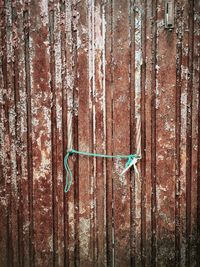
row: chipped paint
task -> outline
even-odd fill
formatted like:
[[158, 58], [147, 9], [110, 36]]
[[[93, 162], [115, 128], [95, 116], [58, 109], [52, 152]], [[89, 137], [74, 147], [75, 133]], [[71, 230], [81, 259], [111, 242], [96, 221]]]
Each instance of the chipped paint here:
[[[199, 107], [199, 62], [200, 46], [199, 33], [200, 7], [198, 1], [177, 1], [175, 9], [175, 28], [169, 32], [164, 27], [164, 6], [161, 0], [151, 2], [139, 0], [133, 1], [78, 1], [49, 1], [45, 0], [33, 1], [9, 1], [2, 1], [0, 13], [0, 67], [0, 212], [2, 219], [0, 223], [0, 266], [108, 266], [153, 266], [157, 264], [171, 266], [198, 266], [200, 259], [198, 234], [200, 222], [199, 189]], [[77, 156], [69, 161], [73, 174], [73, 184], [68, 194], [63, 193], [65, 174], [63, 166], [63, 158], [66, 150], [73, 147], [80, 150], [111, 154], [124, 154], [135, 153], [142, 154], [143, 158], [138, 165], [141, 177], [136, 177], [132, 171], [121, 176], [126, 160], [99, 159]]]

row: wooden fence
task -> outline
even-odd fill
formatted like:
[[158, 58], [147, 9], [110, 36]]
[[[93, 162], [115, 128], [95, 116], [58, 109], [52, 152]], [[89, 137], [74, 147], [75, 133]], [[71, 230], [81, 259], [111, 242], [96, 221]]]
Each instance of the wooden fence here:
[[[200, 0], [184, 0], [174, 1], [174, 28], [165, 28], [166, 11], [165, 0], [0, 0], [0, 209], [0, 266], [138, 266], [200, 266], [200, 96]], [[70, 159], [70, 166], [73, 171], [73, 185], [68, 193], [64, 193], [65, 177], [63, 159], [69, 146], [82, 151], [112, 154], [129, 154], [141, 151], [142, 158], [138, 165], [140, 177], [135, 176], [133, 169], [120, 177], [126, 161], [77, 156]]]

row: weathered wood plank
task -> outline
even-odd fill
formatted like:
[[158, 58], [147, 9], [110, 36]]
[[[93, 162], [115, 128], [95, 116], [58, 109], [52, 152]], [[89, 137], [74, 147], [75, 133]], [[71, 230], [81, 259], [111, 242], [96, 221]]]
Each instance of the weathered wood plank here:
[[[76, 12], [77, 20], [77, 74], [76, 78], [77, 80], [75, 89], [78, 93], [78, 142], [77, 146], [80, 151], [85, 151], [89, 152], [90, 144], [90, 120], [89, 122], [90, 114], [89, 106], [90, 100], [89, 75], [89, 52], [88, 19], [88, 4], [87, 0], [82, 2], [77, 2]], [[90, 173], [90, 158], [83, 156], [79, 156], [78, 159], [78, 186], [78, 204], [79, 220], [78, 237], [79, 247], [78, 245], [79, 253], [79, 257], [78, 261], [81, 266], [92, 266], [93, 260], [91, 247], [93, 243], [91, 240], [90, 231], [92, 226], [91, 223], [91, 218], [90, 214], [91, 210], [91, 186], [92, 186]]]
[[[200, 261], [199, 251], [200, 193], [199, 174], [200, 166], [199, 149], [200, 145], [198, 112], [199, 108], [199, 1], [175, 0], [175, 27], [170, 31], [164, 28], [164, 2], [160, 0], [153, 1], [141, 0], [121, 1], [117, 0], [99, 1], [42, 0], [38, 1], [0, 1], [0, 91], [0, 215], [0, 265], [7, 266], [159, 266], [167, 265], [180, 266], [196, 266]], [[69, 148], [108, 154], [142, 153], [142, 159], [138, 165], [141, 177], [136, 177], [132, 169], [123, 178], [119, 175], [125, 163], [124, 161], [78, 156], [70, 157], [70, 166], [73, 171], [74, 182], [69, 192], [64, 194], [65, 172], [62, 159]]]
[[199, 76], [200, 66], [199, 62], [200, 44], [200, 5], [199, 1], [194, 1], [194, 5], [193, 9], [194, 9], [192, 17], [194, 30], [193, 31], [193, 53], [192, 57], [193, 69], [191, 70], [192, 80], [192, 92], [193, 96], [192, 101], [192, 119], [191, 117], [192, 123], [192, 147], [191, 178], [191, 234], [191, 266], [199, 266], [197, 261], [198, 257], [198, 247], [197, 243], [198, 235], [197, 229], [198, 225], [197, 218], [198, 192], [198, 188], [197, 184], [198, 178], [197, 166], [198, 162], [198, 116], [199, 116], [198, 112], [199, 84], [200, 83]]
[[24, 211], [27, 212], [28, 218], [27, 222], [26, 222], [24, 227], [25, 241], [27, 242], [26, 238], [28, 237], [28, 244], [25, 242], [26, 246], [24, 257], [25, 257], [24, 262], [28, 262], [28, 265], [33, 266], [34, 262], [33, 257], [34, 257], [33, 239], [33, 177], [32, 146], [32, 134], [31, 111], [31, 84], [30, 61], [30, 15], [29, 17], [30, 11], [30, 7], [28, 3], [25, 3], [23, 15], [24, 39], [24, 59], [25, 67], [24, 65], [25, 79], [25, 90], [24, 95], [25, 93], [26, 108], [26, 112], [25, 123], [22, 122], [23, 127], [26, 134], [23, 136], [23, 140], [24, 148], [23, 153], [25, 158], [22, 162], [27, 170], [27, 175], [25, 172], [25, 178], [22, 184], [22, 191], [28, 206], [28, 211], [26, 211], [26, 206], [24, 207]]
[[141, 156], [141, 152], [143, 157], [142, 161], [138, 163], [138, 167], [140, 174], [139, 178], [134, 172], [134, 180], [135, 188], [134, 186], [135, 204], [135, 253], [135, 265], [141, 265], [143, 258], [141, 251], [144, 250], [144, 241], [145, 231], [144, 226], [145, 222], [144, 213], [145, 206], [141, 207], [142, 201], [144, 204], [144, 194], [142, 195], [144, 188], [145, 177], [144, 176], [144, 163], [145, 159], [144, 154], [141, 150], [141, 146], [144, 146], [144, 140], [143, 138], [145, 133], [144, 128], [141, 128], [142, 116], [142, 109], [144, 109], [144, 80], [141, 79], [144, 78], [144, 56], [143, 41], [144, 43], [143, 35], [143, 31], [144, 15], [143, 10], [142, 1], [135, 1], [134, 6], [134, 71], [133, 69], [134, 77], [134, 124], [135, 128], [133, 129], [134, 133], [134, 151], [131, 153], [136, 153]]
[[157, 256], [157, 249], [156, 230], [157, 232], [156, 225], [157, 204], [156, 199], [156, 142], [157, 138], [156, 123], [156, 78], [157, 72], [156, 74], [157, 54], [156, 55], [157, 47], [157, 37], [158, 39], [157, 32], [157, 1], [152, 1], [152, 30], [151, 28], [152, 44], [151, 49], [152, 55], [151, 78], [151, 264], [152, 266], [156, 266]]
[[[128, 40], [129, 33], [128, 2], [114, 1], [113, 4], [113, 60], [112, 64], [114, 65], [113, 74], [113, 81], [114, 85], [113, 92], [113, 154], [130, 154], [130, 108], [129, 85], [129, 38]], [[122, 176], [120, 175], [123, 169], [124, 162], [119, 161], [115, 161], [114, 167], [113, 186], [113, 196], [114, 230], [114, 246], [115, 266], [126, 266], [130, 264], [130, 172], [128, 172]]]
[[[105, 94], [106, 108], [106, 153], [111, 155], [113, 151], [113, 70], [114, 72], [112, 61], [113, 63], [113, 15], [112, 17], [113, 11], [113, 1], [108, 1], [105, 6], [105, 18], [106, 22], [105, 43], [106, 70], [105, 76], [106, 96]], [[106, 163], [106, 235], [107, 257], [107, 266], [113, 266], [114, 262], [114, 249], [113, 242], [114, 244], [113, 235], [113, 160], [107, 158]]]
[[38, 266], [53, 265], [53, 221], [52, 198], [52, 140], [51, 117], [51, 103], [52, 103], [50, 82], [51, 76], [50, 72], [49, 41], [49, 30], [48, 7], [48, 2], [43, 0], [38, 3], [37, 1], [32, 1], [30, 11], [30, 41], [31, 45], [30, 60], [31, 90], [31, 109], [32, 139], [32, 148], [33, 178], [33, 217], [34, 239], [34, 260], [36, 265]]
[[[102, 1], [95, 1], [94, 9], [93, 34], [93, 51], [94, 77], [93, 100], [92, 98], [93, 106], [93, 110], [94, 126], [93, 130], [94, 136], [94, 151], [97, 153], [105, 154], [105, 147], [106, 149], [105, 140], [105, 128], [106, 122], [105, 118], [106, 114], [105, 105], [105, 59], [105, 30], [106, 25], [105, 18], [105, 7]], [[95, 158], [95, 190], [94, 190], [96, 197], [96, 253], [96, 266], [105, 266], [106, 262], [105, 221], [105, 200], [106, 194], [105, 187], [106, 189], [105, 163], [105, 159], [101, 158]]]
[[158, 10], [157, 33], [158, 38], [157, 43], [157, 63], [155, 67], [157, 71], [156, 88], [156, 129], [157, 133], [156, 152], [157, 169], [156, 176], [156, 186], [157, 208], [157, 259], [159, 266], [166, 265], [175, 265], [175, 190], [175, 166], [174, 162], [175, 146], [175, 108], [176, 86], [176, 34], [174, 30], [165, 29], [162, 25], [164, 14], [164, 5], [163, 1], [158, 1]]
[[0, 70], [0, 153], [1, 151], [0, 158], [0, 177], [1, 175], [0, 184], [0, 214], [1, 218], [0, 223], [0, 249], [1, 247], [0, 265], [5, 266], [9, 264], [8, 253], [8, 225], [7, 223], [8, 213], [6, 185], [7, 176], [8, 176], [7, 170], [8, 158], [7, 151], [8, 135], [7, 130], [8, 132], [7, 113], [6, 111], [7, 107], [7, 77], [6, 54], [6, 21], [4, 3], [2, 1], [0, 9], [0, 51], [1, 55], [0, 62], [1, 69]]
[[152, 13], [152, 1], [146, 1], [146, 23], [144, 27], [146, 27], [146, 38], [145, 36], [146, 48], [144, 45], [144, 49], [146, 49], [146, 57], [144, 57], [145, 64], [146, 70], [145, 96], [145, 110], [143, 116], [145, 116], [145, 120], [146, 142], [146, 163], [144, 167], [146, 170], [146, 226], [146, 266], [150, 266], [152, 257], [151, 252], [151, 231], [152, 227], [151, 212], [152, 203], [151, 202], [152, 193], [151, 178], [151, 127], [152, 123], [151, 118], [151, 93], [152, 61], [152, 39], [153, 37], [151, 33], [152, 29], [153, 20]]
[[16, 111], [15, 98], [18, 93], [18, 83], [16, 83], [17, 78], [15, 74], [16, 74], [15, 64], [16, 54], [14, 38], [13, 23], [13, 8], [12, 1], [6, 1], [4, 6], [5, 10], [6, 28], [5, 44], [6, 48], [6, 88], [5, 96], [6, 123], [6, 127], [7, 148], [6, 150], [7, 154], [6, 156], [8, 160], [7, 165], [7, 192], [8, 196], [7, 201], [7, 207], [8, 211], [7, 216], [8, 235], [7, 244], [8, 245], [7, 250], [8, 264], [17, 265], [19, 261], [19, 250], [18, 241], [19, 237], [18, 228], [18, 219], [17, 215], [18, 205], [18, 192], [17, 173], [17, 169], [16, 136], [16, 118], [17, 116]]

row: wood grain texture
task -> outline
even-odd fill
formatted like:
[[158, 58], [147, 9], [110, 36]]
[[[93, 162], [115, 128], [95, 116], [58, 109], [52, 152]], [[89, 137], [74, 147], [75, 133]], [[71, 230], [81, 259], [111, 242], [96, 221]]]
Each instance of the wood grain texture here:
[[[175, 0], [175, 28], [170, 30], [164, 27], [165, 6], [164, 1], [130, 0], [126, 1], [114, 0], [36, 0], [0, 0], [0, 7], [0, 217], [0, 266], [184, 266], [200, 266], [200, 181], [200, 121], [199, 117], [200, 69], [199, 61], [200, 47], [199, 29], [200, 7], [199, 1]], [[138, 164], [139, 178], [131, 168], [124, 176], [120, 175], [125, 164], [124, 160], [107, 159], [78, 156], [70, 157], [70, 164], [73, 174], [73, 185], [68, 193], [64, 194], [65, 176], [63, 161], [66, 150], [72, 148], [95, 153], [118, 154], [141, 153], [142, 158]]]

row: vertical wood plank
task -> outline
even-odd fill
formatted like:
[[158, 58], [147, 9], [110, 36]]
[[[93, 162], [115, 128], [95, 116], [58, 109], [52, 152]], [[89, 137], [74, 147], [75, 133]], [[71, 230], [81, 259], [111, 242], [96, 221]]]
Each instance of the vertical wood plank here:
[[30, 68], [31, 78], [31, 117], [32, 129], [33, 171], [33, 205], [34, 227], [34, 257], [35, 265], [40, 266], [49, 265], [53, 265], [53, 233], [52, 200], [52, 169], [51, 124], [51, 104], [50, 69], [49, 44], [48, 5], [47, 1], [43, 0], [39, 2], [34, 1], [31, 3], [30, 16], [30, 31], [31, 53], [30, 58], [31, 64]]
[[[77, 116], [77, 103], [73, 98], [73, 94], [76, 89], [76, 83], [73, 81], [76, 77], [76, 57], [77, 42], [76, 31], [77, 27], [76, 23], [79, 15], [76, 11], [76, 5], [69, 1], [64, 2], [65, 7], [65, 11], [64, 16], [65, 20], [62, 26], [63, 30], [63, 34], [65, 34], [65, 43], [63, 43], [64, 54], [63, 55], [65, 59], [62, 63], [63, 63], [63, 77], [65, 90], [66, 96], [62, 96], [67, 99], [64, 103], [63, 109], [65, 110], [64, 114], [64, 120], [66, 120], [63, 131], [64, 133], [64, 138], [63, 143], [67, 142], [67, 146], [64, 145], [65, 149], [70, 149], [75, 145], [73, 141], [74, 134], [73, 127], [73, 121]], [[76, 226], [75, 218], [75, 201], [74, 186], [72, 186], [69, 193], [65, 194], [65, 198], [67, 218], [67, 231], [65, 248], [68, 252], [67, 251], [68, 259], [64, 262], [69, 266], [74, 266], [76, 258], [75, 246], [75, 224]], [[73, 168], [73, 164], [71, 161], [71, 168]], [[66, 174], [64, 170], [64, 177]], [[76, 213], [78, 216], [78, 211]], [[75, 173], [72, 174], [75, 176]], [[63, 152], [66, 153], [66, 151]]]
[[[113, 1], [107, 1], [105, 8], [106, 29], [105, 36], [105, 46], [106, 68], [105, 78], [106, 82], [106, 96], [105, 94], [106, 102], [106, 153], [111, 155], [113, 151], [113, 73], [114, 69], [113, 62]], [[114, 243], [113, 236], [114, 238], [113, 232], [114, 228], [113, 227], [113, 160], [107, 158], [106, 163], [106, 235], [107, 257], [107, 266], [114, 266]]]
[[157, 59], [156, 53], [157, 49], [157, 37], [158, 39], [157, 32], [157, 1], [152, 1], [152, 27], [151, 31], [152, 37], [152, 55], [151, 78], [151, 264], [152, 266], [156, 266], [157, 256], [157, 246], [156, 231], [157, 233], [156, 224], [157, 207], [156, 190], [156, 169], [157, 171], [156, 164], [156, 140], [157, 136], [156, 125], [156, 85], [157, 73], [156, 69]]
[[[113, 154], [130, 154], [130, 134], [129, 130], [130, 124], [130, 117], [129, 78], [129, 49], [128, 36], [129, 32], [128, 27], [129, 27], [128, 12], [128, 2], [114, 1], [113, 6], [113, 60], [112, 64], [114, 65], [113, 80], [114, 85], [113, 94]], [[115, 171], [113, 183], [114, 187], [113, 203], [114, 207], [114, 241], [115, 265], [117, 266], [130, 265], [130, 174], [128, 173], [122, 177], [120, 174], [123, 168], [122, 162], [119, 161], [114, 163]]]
[[[96, 90], [95, 85], [95, 43], [95, 1], [88, 1], [88, 21], [89, 43], [89, 53], [88, 57], [89, 63], [88, 67], [89, 75], [89, 87], [90, 91], [89, 96], [89, 111], [90, 129], [89, 127], [90, 135], [89, 150], [94, 152], [96, 149], [95, 145], [96, 143], [95, 131], [96, 125], [95, 120], [96, 116], [95, 111], [95, 94]], [[93, 264], [97, 263], [97, 253], [98, 255], [97, 248], [97, 218], [96, 214], [97, 207], [96, 188], [97, 184], [96, 175], [97, 175], [96, 168], [96, 158], [91, 157], [89, 160], [90, 173], [91, 185], [91, 189], [90, 194], [91, 192], [90, 213], [91, 211], [90, 218], [91, 222], [90, 233], [90, 245], [91, 253]]]
[[[197, 232], [196, 251], [196, 264], [199, 265], [200, 265], [200, 178], [199, 180], [200, 174], [200, 116], [198, 116], [198, 126], [197, 145], [197, 190], [197, 199], [196, 197], [197, 205], [197, 219], [196, 223], [197, 227]], [[200, 42], [199, 32], [200, 24], [199, 15], [200, 11], [200, 7], [199, 3], [198, 3], [195, 9], [198, 15], [197, 16], [195, 24], [195, 29], [197, 36], [197, 40], [196, 41], [199, 47], [194, 50], [195, 54], [195, 55], [199, 56], [200, 52], [199, 44]], [[197, 114], [199, 114], [200, 110], [200, 65], [198, 64], [197, 70], [198, 69], [197, 73], [198, 77], [198, 105], [198, 109]]]
[[6, 188], [7, 180], [7, 164], [8, 164], [7, 145], [8, 139], [7, 128], [8, 130], [7, 123], [6, 105], [7, 99], [7, 89], [6, 56], [6, 20], [4, 3], [2, 0], [0, 10], [0, 51], [1, 55], [0, 62], [1, 66], [0, 71], [0, 152], [1, 150], [0, 159], [0, 173], [1, 177], [0, 182], [0, 214], [1, 218], [0, 225], [0, 252], [1, 250], [0, 259], [0, 265], [5, 266], [9, 265], [8, 252], [8, 229], [7, 225], [8, 211], [8, 205]]
[[15, 93], [14, 97], [15, 101], [15, 107], [16, 117], [15, 128], [16, 160], [17, 183], [18, 191], [18, 200], [19, 198], [17, 215], [18, 221], [18, 253], [19, 251], [18, 262], [19, 266], [25, 265], [29, 266], [29, 229], [27, 226], [29, 223], [29, 215], [28, 192], [27, 151], [27, 138], [26, 134], [27, 130], [26, 113], [27, 115], [26, 100], [25, 60], [24, 62], [25, 57], [24, 26], [24, 2], [17, 2], [13, 1], [12, 4], [13, 37], [14, 59], [13, 65], [14, 69], [14, 89]]
[[186, 132], [186, 265], [190, 265], [191, 263], [191, 222], [192, 218], [191, 217], [192, 208], [191, 204], [192, 198], [191, 199], [192, 191], [192, 136], [192, 114], [193, 106], [192, 108], [193, 92], [193, 87], [192, 89], [193, 81], [193, 58], [194, 30], [194, 1], [190, 1], [189, 3], [188, 22], [189, 33], [188, 40], [188, 76], [187, 99], [187, 106], [186, 121], [187, 125]]
[[176, 136], [176, 140], [175, 163], [175, 169], [176, 173], [175, 190], [175, 262], [176, 266], [180, 266], [181, 256], [180, 240], [181, 236], [180, 221], [180, 189], [181, 161], [180, 147], [181, 143], [181, 74], [182, 52], [182, 44], [183, 40], [182, 25], [182, 17], [183, 13], [182, 9], [181, 4], [178, 4], [176, 8], [176, 21], [177, 33], [176, 56], [176, 122], [175, 126]]
[[57, 234], [57, 251], [56, 251], [58, 259], [57, 264], [59, 266], [64, 266], [64, 248], [63, 250], [64, 242], [64, 238], [63, 234], [64, 230], [64, 207], [63, 198], [64, 200], [63, 193], [64, 195], [63, 186], [63, 154], [63, 142], [64, 144], [62, 132], [64, 128], [62, 118], [62, 97], [63, 99], [62, 90], [62, 75], [61, 44], [61, 29], [60, 25], [61, 23], [60, 12], [61, 14], [60, 5], [60, 1], [55, 1], [55, 9], [54, 18], [55, 16], [54, 23], [55, 23], [54, 30], [54, 38], [55, 44], [54, 42], [55, 64], [55, 98], [56, 98], [54, 103], [56, 107], [56, 140], [55, 140], [57, 152], [56, 157], [57, 171], [57, 175], [55, 178], [55, 182], [57, 185], [57, 190], [55, 193], [55, 197], [54, 201], [57, 202], [57, 225], [56, 225], [58, 233]]
[[186, 241], [186, 129], [187, 125], [186, 123], [187, 93], [187, 89], [188, 85], [187, 81], [188, 65], [188, 15], [187, 17], [188, 4], [185, 0], [180, 3], [180, 9], [182, 12], [181, 18], [179, 24], [180, 25], [179, 30], [182, 35], [181, 48], [180, 55], [176, 55], [181, 57], [181, 80], [180, 84], [181, 88], [180, 105], [181, 121], [180, 136], [180, 250], [181, 256], [180, 261], [180, 265], [185, 265]]
[[157, 251], [158, 263], [161, 265], [174, 265], [175, 253], [174, 246], [175, 248], [175, 215], [175, 167], [174, 163], [175, 145], [175, 99], [176, 93], [175, 89], [176, 83], [176, 36], [175, 31], [170, 31], [162, 27], [162, 23], [164, 15], [164, 6], [163, 1], [158, 1], [158, 10], [157, 33], [159, 37], [158, 39], [157, 54], [157, 65], [155, 66], [157, 70], [156, 97], [156, 107], [158, 110], [156, 118], [157, 142], [156, 141], [157, 175], [157, 234]]
[[[105, 23], [104, 4], [101, 3], [101, 1], [95, 1], [94, 12], [94, 52], [94, 71], [95, 77], [93, 77], [94, 81], [93, 95], [94, 115], [94, 151], [97, 153], [105, 154], [105, 101], [105, 55], [104, 51], [105, 47]], [[105, 237], [105, 197], [105, 174], [104, 169], [105, 159], [101, 158], [95, 158], [95, 167], [96, 175], [95, 174], [96, 184], [95, 189], [96, 195], [96, 223], [97, 257], [96, 261], [97, 266], [105, 266], [106, 262]]]
[[[141, 71], [143, 66], [143, 59], [142, 34], [143, 25], [144, 21], [143, 20], [142, 1], [135, 1], [134, 6], [134, 20], [135, 18], [134, 25], [135, 30], [134, 33], [134, 43], [135, 49], [134, 54], [135, 52], [134, 59], [134, 97], [134, 127], [135, 125], [134, 134], [134, 149], [133, 153], [141, 154], [141, 140], [144, 135], [144, 128], [141, 132], [141, 113], [143, 108], [142, 103], [143, 99], [142, 96], [144, 89], [142, 82], [143, 75]], [[135, 261], [136, 266], [142, 264], [142, 255], [141, 251], [144, 247], [144, 242], [143, 244], [145, 232], [142, 232], [144, 224], [144, 206], [142, 207], [143, 198], [144, 196], [142, 190], [144, 189], [143, 184], [145, 178], [144, 177], [143, 166], [143, 165], [138, 164], [140, 176], [139, 178], [134, 172], [134, 178], [135, 186], [134, 190], [135, 200], [135, 216], [136, 248], [135, 252], [136, 262]], [[142, 164], [144, 163], [144, 153], [143, 155]]]
[[[135, 121], [135, 2], [133, 1], [129, 1], [129, 76], [130, 110], [130, 149], [131, 153], [135, 153], [136, 149], [135, 148], [135, 126], [136, 128]], [[135, 266], [137, 258], [136, 251], [136, 241], [138, 237], [137, 235], [136, 237], [136, 203], [135, 196], [136, 192], [135, 187], [135, 176], [133, 170], [131, 172], [131, 177], [130, 182], [131, 180], [130, 201], [130, 264], [134, 266]]]
[[15, 60], [15, 46], [14, 42], [13, 21], [13, 8], [12, 1], [5, 1], [6, 21], [6, 50], [7, 54], [6, 59], [7, 68], [6, 66], [7, 94], [7, 124], [8, 144], [9, 148], [8, 153], [8, 177], [7, 181], [8, 205], [8, 250], [9, 264], [17, 265], [19, 260], [18, 241], [18, 220], [17, 216], [18, 204], [18, 193], [17, 174], [16, 149], [16, 145], [15, 141], [16, 135], [16, 119], [15, 98], [15, 94], [18, 89], [18, 84], [16, 84], [14, 64]]
[[146, 56], [145, 60], [146, 64], [146, 72], [145, 95], [145, 114], [142, 116], [145, 116], [146, 141], [146, 166], [145, 164], [146, 172], [146, 266], [150, 266], [152, 257], [151, 252], [151, 231], [152, 227], [151, 212], [152, 203], [151, 202], [152, 193], [151, 184], [151, 159], [152, 161], [151, 154], [151, 123], [152, 125], [151, 116], [151, 86], [152, 80], [151, 82], [152, 72], [152, 45], [153, 37], [151, 33], [153, 24], [152, 9], [152, 1], [146, 1], [146, 26], [145, 24], [146, 30], [146, 47], [143, 49], [146, 49]]
[[52, 194], [53, 202], [52, 200], [53, 232], [53, 266], [64, 266], [64, 252], [63, 248], [64, 242], [63, 234], [64, 228], [64, 216], [63, 193], [63, 140], [62, 129], [63, 125], [62, 120], [62, 80], [61, 49], [60, 16], [60, 5], [59, 1], [53, 1], [49, 3], [49, 30], [50, 52], [50, 69], [51, 79], [50, 83], [51, 89], [51, 121], [52, 123], [51, 128], [52, 156]]
[[25, 258], [25, 263], [27, 259], [31, 267], [34, 265], [34, 259], [33, 236], [33, 173], [32, 150], [32, 134], [31, 111], [31, 84], [30, 61], [30, 53], [31, 49], [30, 36], [30, 7], [28, 2], [25, 3], [23, 16], [24, 36], [24, 50], [25, 72], [25, 87], [26, 107], [27, 112], [26, 117], [26, 123], [27, 129], [25, 139], [25, 153], [27, 153], [27, 163], [26, 161], [27, 167], [27, 188], [25, 182], [24, 183], [23, 191], [26, 196], [26, 191], [28, 194], [28, 227], [27, 232], [29, 238], [27, 258]]
[[21, 264], [21, 258], [22, 254], [21, 247], [22, 243], [21, 241], [22, 235], [21, 212], [22, 211], [21, 206], [21, 196], [20, 192], [21, 188], [20, 182], [21, 172], [21, 153], [20, 148], [21, 144], [20, 139], [20, 107], [19, 102], [20, 98], [19, 93], [19, 67], [18, 63], [19, 59], [18, 46], [18, 37], [16, 32], [17, 32], [18, 25], [17, 16], [18, 18], [17, 11], [17, 6], [16, 2], [12, 2], [12, 28], [13, 34], [12, 38], [13, 54], [13, 88], [14, 94], [13, 98], [14, 102], [15, 120], [15, 135], [14, 139], [15, 149], [15, 159], [16, 163], [15, 168], [16, 175], [17, 199], [17, 203], [16, 201], [17, 206], [15, 206], [16, 212], [16, 218], [17, 222], [16, 223], [17, 229], [15, 230], [17, 234], [17, 238], [15, 235], [16, 241], [17, 259], [16, 259], [14, 264]]
[[198, 153], [198, 105], [199, 91], [198, 93], [199, 87], [199, 70], [200, 65], [199, 62], [199, 58], [200, 48], [199, 50], [200, 42], [200, 32], [199, 34], [200, 18], [199, 16], [200, 12], [200, 3], [195, 1], [194, 0], [193, 13], [193, 49], [192, 62], [193, 62], [192, 79], [192, 92], [193, 96], [192, 101], [192, 119], [191, 117], [192, 123], [192, 151], [191, 174], [191, 266], [198, 266], [197, 260], [198, 256], [197, 251], [197, 240], [198, 236], [197, 229], [198, 225], [197, 218], [197, 207], [198, 203], [197, 198], [197, 187], [198, 175], [197, 171]]
[[[88, 34], [88, 4], [86, 0], [82, 2], [77, 4], [77, 9], [76, 9], [78, 17], [77, 30], [77, 84], [75, 90], [78, 90], [78, 149], [81, 151], [89, 151], [90, 139], [89, 127], [90, 129], [89, 112], [89, 101], [90, 97], [89, 84], [88, 61], [89, 61], [88, 52], [89, 45]], [[90, 214], [91, 188], [90, 166], [88, 157], [79, 156], [79, 161], [78, 190], [79, 210], [79, 241], [80, 265], [85, 266], [91, 266], [93, 261], [90, 246], [90, 229], [91, 225]]]
[[[61, 128], [62, 136], [62, 157], [63, 159], [68, 148], [68, 128], [72, 128], [72, 125], [68, 127], [68, 113], [72, 114], [71, 106], [73, 102], [73, 86], [71, 83], [71, 71], [73, 64], [71, 57], [72, 51], [72, 39], [71, 35], [72, 29], [72, 4], [68, 1], [59, 1], [59, 16], [60, 26], [60, 42], [58, 38], [58, 46], [60, 44], [60, 50], [61, 56], [59, 64], [57, 66], [59, 70], [60, 65], [61, 77], [61, 100], [62, 104], [61, 111], [61, 118], [58, 119]], [[63, 249], [64, 257], [63, 266], [69, 266], [74, 263], [74, 213], [74, 185], [68, 194], [63, 193], [63, 217], [64, 223], [63, 228], [64, 234], [63, 232], [64, 245]], [[65, 169], [62, 169], [63, 185], [63, 191], [65, 187], [66, 177], [66, 173]], [[68, 99], [69, 95], [71, 98], [71, 104], [68, 103]], [[72, 93], [70, 95], [68, 91]]]
[[142, 178], [141, 185], [141, 261], [143, 266], [151, 264], [146, 260], [149, 260], [148, 249], [147, 249], [150, 243], [148, 243], [148, 234], [150, 231], [149, 224], [147, 216], [149, 216], [147, 207], [151, 208], [150, 207], [148, 201], [150, 200], [149, 193], [147, 185], [149, 185], [147, 179], [147, 171], [146, 167], [147, 161], [146, 153], [147, 137], [146, 130], [147, 130], [146, 126], [148, 119], [147, 115], [148, 110], [146, 107], [149, 99], [147, 97], [148, 93], [147, 82], [147, 76], [148, 70], [146, 66], [148, 62], [147, 51], [147, 46], [148, 36], [150, 28], [148, 28], [147, 23], [147, 8], [151, 8], [147, 5], [147, 1], [142, 1], [141, 4], [142, 15], [141, 18], [141, 44], [142, 54], [141, 77], [141, 126], [140, 124], [141, 130], [141, 153], [140, 151], [142, 157], [141, 162], [141, 180]]
[[57, 166], [56, 162], [57, 154], [57, 145], [56, 140], [57, 142], [56, 119], [56, 112], [57, 106], [55, 105], [56, 103], [56, 90], [55, 85], [56, 81], [55, 72], [55, 57], [54, 53], [55, 49], [54, 48], [55, 36], [54, 32], [55, 24], [55, 16], [54, 3], [53, 1], [49, 1], [48, 6], [48, 22], [49, 30], [49, 54], [50, 58], [49, 60], [50, 68], [49, 66], [50, 78], [50, 82], [51, 110], [51, 150], [52, 172], [52, 227], [53, 232], [52, 239], [53, 261], [52, 265], [58, 265], [58, 257], [57, 253], [58, 249], [58, 245], [57, 241], [58, 233], [57, 203], [56, 204], [57, 187], [56, 183], [57, 171]]

